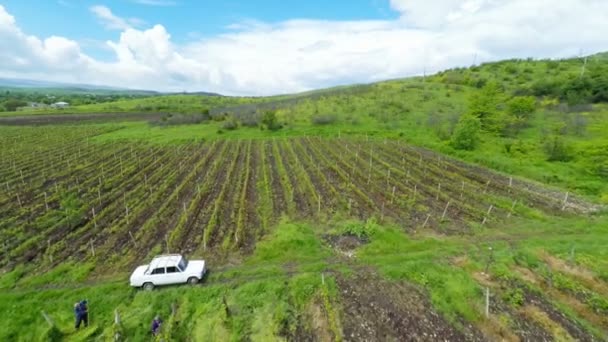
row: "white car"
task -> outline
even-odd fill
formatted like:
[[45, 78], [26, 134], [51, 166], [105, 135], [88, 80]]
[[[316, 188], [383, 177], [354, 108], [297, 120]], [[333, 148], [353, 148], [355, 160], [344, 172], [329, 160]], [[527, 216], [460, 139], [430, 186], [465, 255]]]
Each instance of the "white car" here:
[[141, 287], [146, 290], [152, 290], [155, 286], [175, 284], [197, 284], [203, 277], [206, 271], [204, 260], [188, 260], [181, 255], [177, 254], [161, 255], [154, 258], [149, 265], [144, 265], [137, 267], [130, 277], [130, 285], [134, 287]]

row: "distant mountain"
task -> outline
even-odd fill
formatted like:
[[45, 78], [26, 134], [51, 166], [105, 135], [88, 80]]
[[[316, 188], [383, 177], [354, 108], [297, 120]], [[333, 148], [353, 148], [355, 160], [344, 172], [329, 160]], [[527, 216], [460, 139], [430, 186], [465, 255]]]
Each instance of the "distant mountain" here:
[[0, 78], [0, 88], [8, 88], [40, 90], [59, 90], [69, 92], [91, 92], [131, 93], [155, 95], [159, 95], [160, 93], [155, 91], [130, 89], [114, 87], [99, 85], [79, 84], [45, 81], [7, 78]]

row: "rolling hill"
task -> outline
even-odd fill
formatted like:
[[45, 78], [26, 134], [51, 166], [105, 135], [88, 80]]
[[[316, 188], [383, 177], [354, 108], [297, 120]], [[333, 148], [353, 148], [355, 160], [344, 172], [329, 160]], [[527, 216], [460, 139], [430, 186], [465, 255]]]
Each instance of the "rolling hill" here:
[[[3, 242], [0, 282], [1, 340], [146, 340], [149, 322], [157, 314], [165, 320], [161, 336], [166, 340], [387, 340], [396, 339], [473, 341], [562, 340], [601, 341], [608, 334], [608, 215], [608, 107], [604, 93], [608, 62], [599, 55], [583, 60], [512, 60], [444, 71], [430, 76], [266, 98], [172, 95], [77, 106], [48, 122], [27, 121], [27, 112], [17, 124], [0, 126], [0, 236]], [[129, 271], [159, 253], [179, 253], [207, 259], [211, 272], [199, 287], [171, 287], [148, 292], [128, 288]], [[91, 327], [74, 332], [72, 303], [85, 298], [90, 302]], [[149, 122], [121, 121], [121, 113], [157, 113]], [[89, 114], [115, 113], [105, 121], [80, 121]]]

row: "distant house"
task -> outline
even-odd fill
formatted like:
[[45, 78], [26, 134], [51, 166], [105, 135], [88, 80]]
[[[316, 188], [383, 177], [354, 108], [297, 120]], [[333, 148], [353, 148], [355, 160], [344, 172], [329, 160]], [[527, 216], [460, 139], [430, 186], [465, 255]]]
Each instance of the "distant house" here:
[[56, 108], [65, 108], [69, 107], [69, 103], [65, 102], [58, 102], [51, 104], [51, 107]]

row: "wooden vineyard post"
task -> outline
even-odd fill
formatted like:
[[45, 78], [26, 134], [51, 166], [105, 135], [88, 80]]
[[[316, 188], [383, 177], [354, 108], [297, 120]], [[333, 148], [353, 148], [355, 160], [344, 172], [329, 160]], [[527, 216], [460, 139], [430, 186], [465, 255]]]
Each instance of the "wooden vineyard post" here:
[[463, 180], [462, 182], [460, 195], [460, 199], [464, 198], [463, 197], [463, 196], [464, 191], [465, 183]]
[[431, 215], [429, 214], [427, 214], [427, 216], [422, 226], [423, 230], [425, 228], [429, 220]]
[[129, 209], [127, 205], [125, 205], [125, 209], [126, 221], [128, 225], [129, 223]]
[[395, 193], [396, 189], [396, 186], [393, 186], [392, 191], [390, 204], [393, 204], [394, 202]]
[[351, 214], [352, 206], [352, 200], [353, 199], [349, 198], [348, 205], [348, 216], [352, 215]]
[[92, 207], [92, 212], [94, 227], [97, 228], [96, 216], [95, 209], [96, 208]]
[[563, 212], [566, 208], [568, 200], [569, 192], [566, 192], [563, 202], [563, 204], [561, 209]]
[[508, 193], [511, 193], [512, 187], [513, 178], [511, 177], [509, 177], [509, 186]]
[[131, 239], [135, 247], [136, 245], [137, 247], [137, 243], [131, 231], [128, 232]]
[[98, 201], [100, 205], [102, 204], [100, 190], [100, 188], [98, 188], [97, 191], [98, 197]]
[[441, 183], [438, 183], [438, 187], [437, 191], [436, 200], [438, 201], [440, 196], [441, 190]]
[[493, 208], [493, 205], [489, 205], [491, 206], [489, 207], [487, 212], [483, 219], [482, 224], [483, 225], [484, 225], [489, 217], [489, 215], [490, 215]]
[[49, 259], [51, 263], [53, 263], [53, 259], [51, 249], [51, 240], [49, 240], [51, 239], [47, 240], [47, 248], [49, 256]]
[[450, 204], [450, 201], [448, 201], [445, 208], [444, 209], [443, 213], [441, 217], [441, 221], [443, 221], [445, 218], [448, 208]]
[[489, 179], [486, 184], [484, 189], [483, 194], [486, 194], [489, 186], [491, 182]]
[[517, 200], [514, 200], [509, 213], [507, 214], [507, 218], [510, 218], [512, 215], [514, 211], [515, 205], [516, 207]]
[[168, 239], [168, 235], [166, 233], [165, 237], [165, 241], [166, 245], [167, 253], [170, 254], [170, 251]]
[[384, 218], [384, 214], [385, 204], [383, 201], [381, 208], [381, 217], [380, 221], [383, 222]]
[[575, 247], [574, 244], [571, 248], [569, 258], [570, 264], [574, 265], [575, 263]]
[[489, 313], [490, 295], [490, 291], [489, 287], [486, 287], [485, 300], [485, 313], [486, 317], [489, 317]]
[[47, 197], [47, 193], [45, 191], [44, 194], [45, 207], [47, 211], [49, 210]]
[[45, 311], [41, 311], [41, 313], [43, 317], [47, 323], [50, 327], [54, 327], [55, 325], [54, 321], [51, 318]]
[[114, 341], [121, 341], [122, 337], [121, 335], [121, 331], [120, 327], [121, 323], [120, 315], [119, 314], [118, 309], [115, 309], [114, 314], [114, 323], [115, 327], [114, 332], [115, 330], [114, 337]]
[[414, 187], [414, 192], [413, 197], [414, 201], [416, 200], [417, 190], [417, 184], [415, 184]]
[[322, 285], [325, 285], [324, 273], [322, 271], [321, 273], [321, 279]]

